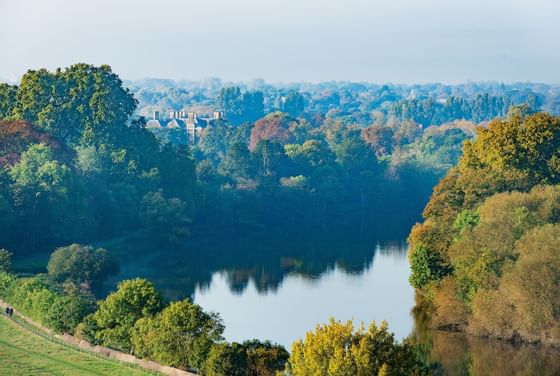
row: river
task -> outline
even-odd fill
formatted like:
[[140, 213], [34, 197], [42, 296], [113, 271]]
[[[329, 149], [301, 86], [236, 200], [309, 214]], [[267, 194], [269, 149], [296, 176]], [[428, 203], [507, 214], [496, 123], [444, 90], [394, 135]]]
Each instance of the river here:
[[[251, 338], [266, 339], [282, 344], [289, 350], [293, 341], [301, 338], [318, 323], [326, 323], [331, 316], [339, 320], [354, 320], [355, 324], [386, 321], [398, 340], [410, 336], [423, 345], [425, 360], [439, 365], [440, 373], [454, 375], [560, 375], [560, 351], [532, 346], [516, 346], [496, 341], [475, 338], [455, 333], [446, 333], [425, 329], [420, 314], [412, 315], [415, 302], [413, 289], [408, 284], [409, 268], [405, 238], [408, 226], [377, 225], [373, 228], [361, 229], [354, 227], [314, 230], [278, 230], [266, 232], [224, 232], [195, 236], [186, 246], [172, 250], [156, 250], [148, 244], [129, 244], [124, 253], [130, 255], [121, 261], [121, 273], [106, 284], [107, 292], [114, 288], [118, 280], [140, 276], [152, 280], [168, 299], [190, 298], [206, 310], [218, 312], [227, 326], [224, 335], [227, 340], [240, 342]], [[131, 252], [136, 252], [139, 257], [130, 257]]]

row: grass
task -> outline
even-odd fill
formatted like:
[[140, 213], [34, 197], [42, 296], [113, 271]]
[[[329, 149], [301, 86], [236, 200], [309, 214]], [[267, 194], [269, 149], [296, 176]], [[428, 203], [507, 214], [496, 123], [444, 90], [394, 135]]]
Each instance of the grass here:
[[95, 356], [58, 344], [51, 342], [20, 327], [4, 316], [0, 314], [0, 375], [7, 375], [124, 375], [149, 375], [149, 373], [108, 360], [101, 359]]

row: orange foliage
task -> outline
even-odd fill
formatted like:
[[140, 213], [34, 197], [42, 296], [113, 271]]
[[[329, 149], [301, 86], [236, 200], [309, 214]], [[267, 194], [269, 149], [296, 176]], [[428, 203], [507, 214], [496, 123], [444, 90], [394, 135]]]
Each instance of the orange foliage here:
[[289, 124], [286, 118], [281, 115], [276, 114], [259, 120], [255, 123], [251, 131], [249, 149], [254, 150], [259, 142], [263, 140], [277, 141], [283, 144], [289, 143], [293, 140], [293, 136], [289, 129]]

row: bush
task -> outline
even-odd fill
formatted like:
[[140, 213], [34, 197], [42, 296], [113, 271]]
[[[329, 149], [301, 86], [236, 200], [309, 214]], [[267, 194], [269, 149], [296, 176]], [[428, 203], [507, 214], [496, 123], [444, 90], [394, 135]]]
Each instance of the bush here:
[[247, 352], [248, 362], [248, 375], [255, 376], [275, 376], [279, 372], [284, 371], [286, 363], [290, 355], [282, 345], [274, 344], [268, 341], [250, 340], [252, 341], [245, 341], [243, 344]]
[[57, 332], [74, 333], [75, 329], [87, 315], [95, 311], [95, 302], [91, 297], [71, 296], [62, 296], [55, 300], [51, 307], [49, 309], [45, 318], [45, 324], [49, 327]]
[[77, 296], [65, 295], [59, 291], [56, 287], [50, 284], [48, 280], [41, 276], [19, 279], [9, 274], [0, 272], [0, 297], [12, 305], [23, 314], [44, 325], [52, 329], [57, 332], [64, 332], [73, 333], [77, 325], [82, 321], [85, 316], [93, 311], [95, 306], [93, 298], [86, 296]]
[[243, 345], [236, 343], [230, 344], [226, 343], [213, 346], [204, 365], [204, 375], [209, 376], [247, 376], [248, 362], [246, 349]]

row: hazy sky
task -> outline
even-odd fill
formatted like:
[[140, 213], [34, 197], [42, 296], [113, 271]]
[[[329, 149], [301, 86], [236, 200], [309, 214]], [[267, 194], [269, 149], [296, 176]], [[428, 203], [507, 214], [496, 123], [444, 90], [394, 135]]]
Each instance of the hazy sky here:
[[153, 77], [197, 79], [214, 76], [229, 80], [247, 80], [260, 77], [270, 82], [347, 80], [385, 83], [440, 82], [451, 83], [482, 80], [560, 82], [560, 0], [243, 0], [0, 0], [0, 77], [14, 79], [30, 68], [46, 67], [52, 69], [78, 62], [110, 65], [123, 78]]

